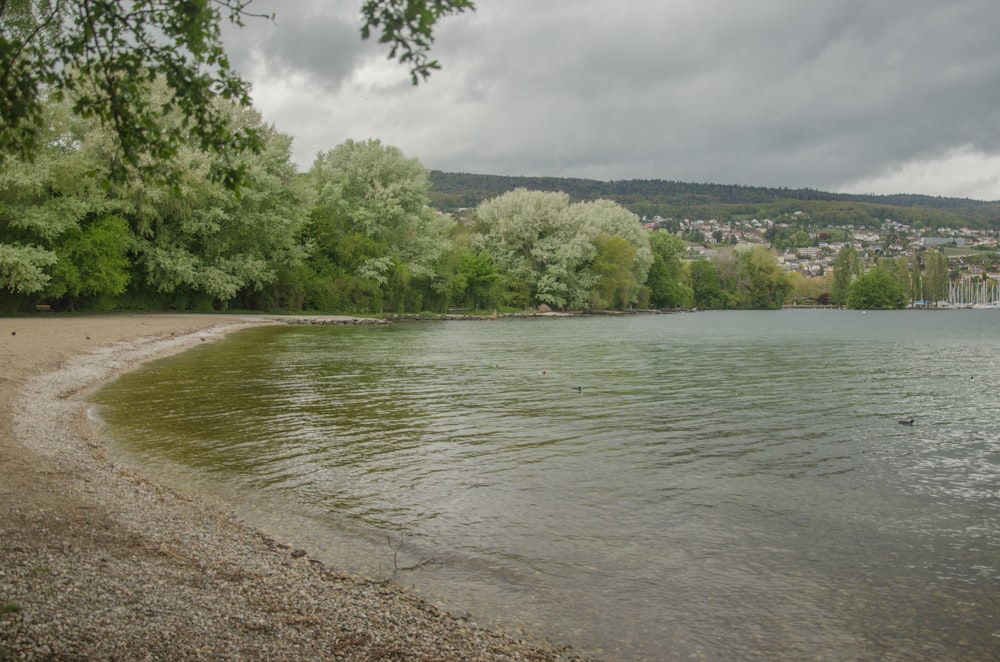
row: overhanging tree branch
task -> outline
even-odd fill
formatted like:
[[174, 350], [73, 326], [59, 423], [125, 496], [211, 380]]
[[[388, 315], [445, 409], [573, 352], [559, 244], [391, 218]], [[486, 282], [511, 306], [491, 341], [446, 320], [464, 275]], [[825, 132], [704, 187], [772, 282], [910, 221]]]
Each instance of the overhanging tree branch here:
[[[242, 176], [235, 159], [243, 151], [257, 152], [263, 143], [256, 131], [232, 127], [218, 100], [251, 106], [250, 85], [232, 69], [221, 40], [221, 16], [240, 26], [247, 18], [273, 18], [251, 11], [251, 0], [0, 0], [0, 161], [6, 156], [30, 157], [36, 150], [44, 95], [72, 95], [76, 114], [96, 118], [114, 131], [122, 157], [122, 167], [111, 176], [155, 176], [158, 162], [174, 157], [179, 146], [189, 141], [224, 158], [217, 176], [236, 189]], [[391, 44], [390, 56], [410, 65], [414, 84], [441, 66], [428, 57], [435, 25], [441, 17], [474, 8], [471, 0], [367, 0], [362, 7], [362, 36], [367, 38], [372, 28], [382, 28], [381, 42]], [[149, 92], [157, 79], [166, 82], [167, 98], [153, 100]], [[169, 120], [175, 110], [180, 110], [180, 122]]]

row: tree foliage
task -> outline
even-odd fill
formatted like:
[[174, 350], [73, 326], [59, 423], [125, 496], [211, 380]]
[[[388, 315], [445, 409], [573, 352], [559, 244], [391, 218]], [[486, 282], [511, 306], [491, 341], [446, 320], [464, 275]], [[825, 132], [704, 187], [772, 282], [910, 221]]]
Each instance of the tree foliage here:
[[623, 309], [629, 306], [635, 283], [633, 268], [637, 250], [624, 238], [607, 234], [600, 234], [594, 241], [597, 252], [591, 267], [591, 271], [597, 280], [593, 292], [592, 305], [599, 309]]
[[276, 280], [278, 271], [301, 260], [303, 249], [298, 243], [298, 233], [309, 198], [298, 184], [290, 153], [290, 139], [265, 126], [256, 112], [229, 105], [227, 122], [253, 128], [262, 138], [262, 150], [239, 157], [246, 183], [240, 196], [211, 176], [222, 164], [220, 155], [199, 149], [196, 144], [180, 146], [175, 159], [161, 167], [172, 169], [172, 185], [136, 178], [105, 186], [115, 155], [112, 135], [98, 121], [81, 119], [72, 113], [67, 101], [46, 103], [44, 146], [33, 161], [13, 161], [0, 172], [0, 240], [6, 289], [14, 293], [43, 295], [66, 308], [97, 305], [130, 290], [167, 308], [196, 296], [210, 306], [225, 306], [243, 290], [256, 290]]
[[847, 304], [850, 308], [861, 309], [900, 309], [906, 307], [906, 297], [904, 286], [888, 272], [883, 268], [877, 267], [858, 277], [851, 285], [848, 293]]
[[851, 284], [858, 274], [860, 269], [857, 252], [852, 244], [845, 244], [840, 250], [833, 263], [834, 274], [831, 295], [832, 302], [836, 305], [845, 305]]
[[55, 253], [33, 244], [22, 245], [0, 244], [0, 289], [5, 289], [16, 294], [31, 294], [42, 291], [49, 283], [51, 276], [46, 272], [46, 268], [55, 265], [58, 260]]
[[793, 290], [793, 282], [788, 274], [782, 270], [772, 252], [765, 247], [760, 245], [723, 252], [708, 260], [696, 260], [687, 266], [687, 283], [691, 289], [694, 306], [701, 308], [743, 309], [777, 309], [783, 305]]
[[604, 200], [571, 204], [566, 194], [519, 189], [483, 203], [477, 209], [477, 219], [481, 226], [480, 248], [492, 256], [500, 275], [501, 287], [510, 294], [528, 298], [525, 302], [542, 303], [558, 308], [563, 307], [585, 308], [609, 303], [609, 299], [627, 304], [633, 302], [646, 279], [652, 258], [647, 235], [634, 215], [618, 205]]
[[[95, 118], [112, 131], [121, 157], [111, 172], [120, 180], [128, 167], [161, 177], [173, 171], [158, 172], [156, 167], [176, 157], [182, 146], [194, 143], [200, 149], [223, 157], [213, 175], [233, 188], [242, 180], [240, 154], [261, 149], [265, 139], [250, 126], [233, 126], [219, 100], [250, 108], [249, 84], [232, 69], [221, 40], [221, 22], [226, 19], [238, 25], [251, 18], [262, 18], [251, 10], [252, 0], [1, 0], [0, 5], [0, 156], [32, 157], [41, 146], [44, 99], [66, 95], [73, 99], [73, 112], [84, 118]], [[390, 56], [410, 65], [414, 84], [440, 65], [427, 57], [436, 23], [444, 16], [474, 8], [469, 0], [367, 0], [362, 7], [361, 36], [368, 37], [373, 29], [381, 28], [380, 41], [391, 44]], [[162, 84], [168, 93], [162, 97], [148, 94], [155, 84]]]
[[418, 294], [420, 302], [445, 293], [447, 286], [438, 279], [438, 265], [449, 247], [449, 236], [453, 222], [449, 217], [441, 217], [427, 205], [428, 173], [418, 160], [406, 157], [399, 149], [374, 140], [363, 141], [348, 140], [332, 150], [318, 155], [309, 173], [316, 200], [309, 229], [317, 272], [353, 285], [360, 297], [345, 302], [357, 310], [381, 311], [384, 302], [395, 309], [407, 306], [407, 297]]
[[[964, 227], [1000, 229], [1000, 203], [917, 195], [874, 196], [824, 192], [812, 189], [771, 188], [735, 185], [654, 180], [629, 180], [603, 181], [575, 178], [502, 176], [432, 171], [431, 202], [440, 209], [452, 211], [462, 208], [473, 208], [482, 202], [518, 188], [552, 192], [565, 192], [574, 201], [605, 199], [614, 201], [636, 214], [651, 219], [713, 219], [724, 220], [784, 218], [801, 211], [800, 217], [828, 226], [868, 227], [881, 224], [887, 217], [914, 227]], [[809, 243], [793, 229], [779, 237], [790, 247]]]
[[464, 307], [479, 309], [493, 304], [495, 284], [499, 278], [492, 258], [489, 254], [482, 252], [465, 252], [458, 255], [455, 277], [452, 287], [453, 292], [452, 301]]
[[[106, 301], [125, 292], [131, 277], [129, 271], [130, 262], [127, 255], [130, 244], [129, 228], [126, 220], [119, 216], [107, 216], [86, 224], [72, 228], [61, 236], [55, 251], [58, 260], [53, 271], [53, 277], [45, 291], [48, 296], [56, 298], [68, 297], [75, 302], [94, 305], [93, 300]], [[103, 307], [98, 302], [96, 307]]]
[[692, 292], [694, 306], [700, 308], [721, 308], [726, 307], [726, 298], [719, 280], [718, 274], [713, 263], [708, 260], [696, 260], [688, 265], [688, 278]]
[[684, 243], [679, 237], [663, 230], [658, 230], [650, 234], [650, 245], [653, 256], [653, 262], [649, 270], [647, 284], [650, 290], [650, 301], [656, 308], [682, 308], [694, 305], [695, 297], [691, 284], [685, 281], [685, 274], [682, 259], [684, 251]]
[[792, 284], [788, 275], [778, 264], [770, 250], [763, 246], [757, 245], [747, 250], [737, 252], [744, 277], [745, 286], [738, 292], [736, 307], [754, 309], [780, 309], [792, 289]]
[[923, 256], [924, 262], [924, 271], [922, 285], [923, 299], [932, 303], [947, 299], [949, 282], [948, 262], [944, 254], [936, 250], [925, 251]]
[[361, 32], [363, 38], [369, 38], [373, 29], [381, 28], [380, 43], [391, 43], [389, 57], [411, 65], [410, 73], [413, 85], [427, 79], [432, 70], [440, 69], [440, 62], [429, 59], [429, 51], [434, 40], [433, 29], [442, 17], [474, 9], [474, 3], [468, 0], [367, 0], [361, 9], [364, 20]]

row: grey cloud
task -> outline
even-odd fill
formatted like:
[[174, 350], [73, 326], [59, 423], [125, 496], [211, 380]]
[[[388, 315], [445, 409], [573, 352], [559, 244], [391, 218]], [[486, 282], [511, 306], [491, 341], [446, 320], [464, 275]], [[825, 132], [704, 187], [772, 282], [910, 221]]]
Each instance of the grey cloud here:
[[[439, 27], [433, 55], [445, 68], [414, 92], [402, 65], [394, 81], [356, 81], [350, 89], [337, 86], [373, 57], [385, 58], [384, 47], [359, 42], [351, 14], [318, 14], [311, 3], [277, 4], [278, 28], [255, 44], [266, 76], [301, 74], [328, 91], [317, 103], [362, 108], [337, 134], [351, 133], [352, 123], [396, 144], [431, 167], [502, 174], [655, 178], [828, 188], [880, 174], [913, 159], [934, 159], [963, 146], [987, 155], [1000, 153], [1000, 51], [995, 36], [1000, 16], [995, 0], [816, 0], [806, 3], [789, 0], [703, 0], [696, 2], [657, 0], [480, 0], [477, 12], [447, 19]], [[351, 1], [336, 6], [357, 10]], [[354, 97], [372, 97], [366, 106]]]
[[238, 71], [253, 71], [260, 79], [280, 79], [291, 76], [301, 76], [311, 84], [330, 91], [337, 90], [364, 58], [371, 56], [374, 51], [373, 44], [361, 40], [355, 13], [345, 12], [346, 4], [309, 1], [291, 3], [274, 0], [258, 0], [250, 7], [254, 12], [274, 16], [273, 21], [266, 18], [249, 18], [241, 29], [227, 29], [225, 35], [228, 50]]

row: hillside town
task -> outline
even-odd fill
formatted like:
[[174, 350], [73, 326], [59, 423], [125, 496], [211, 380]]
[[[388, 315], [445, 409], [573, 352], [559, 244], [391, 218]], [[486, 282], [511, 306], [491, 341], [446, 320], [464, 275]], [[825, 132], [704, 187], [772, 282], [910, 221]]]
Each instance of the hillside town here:
[[[652, 218], [644, 220], [644, 226], [651, 230], [663, 228], [677, 233], [688, 241], [688, 258], [695, 259], [712, 257], [726, 247], [745, 245], [764, 245], [774, 249], [779, 263], [789, 272], [798, 272], [805, 276], [819, 277], [832, 271], [834, 260], [842, 248], [849, 244], [869, 263], [881, 257], [907, 257], [912, 260], [923, 249], [940, 249], [948, 258], [953, 280], [964, 281], [989, 279], [1000, 283], [1000, 231], [965, 228], [958, 229], [943, 227], [929, 230], [886, 219], [878, 227], [849, 225], [827, 228], [807, 222], [802, 212], [795, 212], [788, 220], [756, 219], [730, 221]], [[970, 256], [980, 256], [972, 261]]]

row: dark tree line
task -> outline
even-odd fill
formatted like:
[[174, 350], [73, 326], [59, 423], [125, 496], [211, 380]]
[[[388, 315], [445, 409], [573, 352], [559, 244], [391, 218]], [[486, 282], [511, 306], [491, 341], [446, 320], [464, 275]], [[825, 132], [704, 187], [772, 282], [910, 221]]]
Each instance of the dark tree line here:
[[776, 218], [802, 211], [817, 222], [831, 226], [846, 225], [865, 226], [882, 223], [887, 218], [916, 227], [968, 227], [1000, 230], [1000, 203], [915, 195], [876, 196], [828, 193], [811, 189], [794, 189], [653, 180], [635, 180], [603, 181], [573, 178], [500, 176], [432, 171], [430, 199], [437, 208], [452, 211], [461, 208], [473, 208], [484, 200], [518, 188], [545, 191], [563, 191], [574, 201], [602, 199], [613, 200], [640, 216], [648, 217], [732, 220], [748, 218]]

